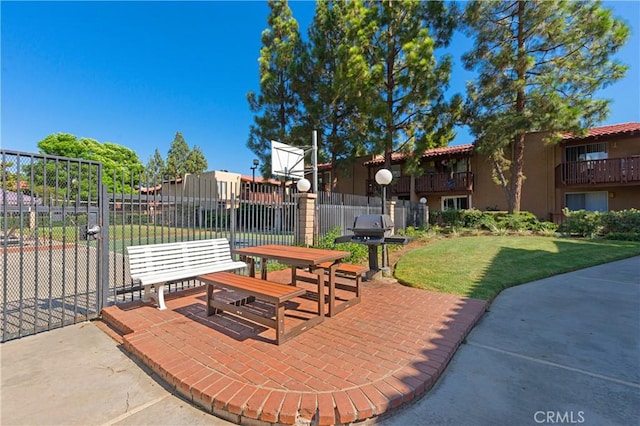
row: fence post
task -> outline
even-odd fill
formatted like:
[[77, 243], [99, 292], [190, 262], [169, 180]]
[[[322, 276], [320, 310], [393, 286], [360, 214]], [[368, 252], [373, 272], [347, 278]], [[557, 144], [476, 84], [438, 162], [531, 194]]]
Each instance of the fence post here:
[[[110, 287], [109, 279], [110, 275], [109, 270], [111, 257], [110, 252], [110, 200], [107, 186], [101, 183], [99, 187], [98, 204], [100, 211], [100, 218], [98, 222], [101, 227], [101, 235], [96, 244], [100, 246], [99, 254], [101, 258], [98, 262], [98, 296], [97, 305], [98, 314], [108, 304]], [[99, 174], [100, 182], [102, 182], [102, 165], [99, 166]], [[116, 293], [114, 283], [114, 304], [116, 300], [115, 297]]]
[[294, 196], [297, 200], [297, 205], [299, 212], [298, 217], [298, 221], [295, 238], [295, 244], [313, 245], [314, 224], [315, 210], [315, 202], [318, 194], [313, 193], [299, 193]]
[[[396, 201], [387, 201], [386, 212], [387, 210], [389, 217], [390, 215], [391, 223], [395, 224], [395, 210]], [[394, 230], [393, 228], [392, 233], [395, 233], [395, 225], [394, 226]]]

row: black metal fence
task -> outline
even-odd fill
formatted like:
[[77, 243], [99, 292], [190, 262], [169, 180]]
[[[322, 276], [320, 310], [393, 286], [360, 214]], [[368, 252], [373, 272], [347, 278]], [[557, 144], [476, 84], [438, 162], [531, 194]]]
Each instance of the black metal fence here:
[[3, 341], [97, 317], [104, 301], [101, 248], [97, 240], [91, 241], [87, 230], [101, 224], [103, 202], [101, 196], [102, 165], [96, 162], [0, 150], [2, 164], [0, 192], [1, 205], [0, 216], [0, 273], [3, 281], [0, 288], [1, 334]]
[[[140, 299], [142, 290], [130, 278], [126, 258], [127, 246], [223, 237], [229, 239], [232, 248], [272, 243], [289, 245], [294, 243], [295, 228], [298, 224], [295, 185], [274, 183], [254, 184], [241, 180], [239, 175], [227, 173], [217, 176], [212, 172], [166, 181], [156, 177], [123, 169], [106, 175], [100, 162], [0, 150], [2, 169], [0, 180], [0, 271], [2, 282], [0, 287], [1, 335], [3, 341], [95, 318], [105, 305]], [[315, 236], [322, 235], [336, 227], [345, 230], [352, 225], [356, 215], [380, 212], [381, 200], [377, 197], [363, 197], [335, 193], [318, 195]], [[395, 208], [396, 229], [417, 225], [412, 203], [398, 202]], [[169, 291], [197, 285], [193, 280], [169, 284]]]
[[[124, 188], [131, 187], [130, 193], [109, 193], [109, 247], [112, 255], [109, 269], [110, 301], [117, 303], [139, 299], [143, 290], [131, 280], [125, 256], [127, 246], [215, 238], [228, 238], [231, 248], [272, 243], [293, 245], [297, 210], [294, 200], [295, 188], [291, 185], [255, 185], [241, 181], [239, 175], [223, 182], [209, 173], [180, 180], [160, 182], [147, 186], [125, 185]], [[200, 284], [192, 280], [168, 284], [169, 291], [191, 287]], [[146, 176], [139, 176], [137, 181], [154, 181]]]

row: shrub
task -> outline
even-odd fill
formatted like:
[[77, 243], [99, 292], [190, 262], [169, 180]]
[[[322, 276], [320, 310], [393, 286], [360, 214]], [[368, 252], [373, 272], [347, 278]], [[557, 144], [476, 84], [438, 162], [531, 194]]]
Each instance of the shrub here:
[[466, 228], [477, 229], [481, 228], [483, 225], [483, 220], [486, 214], [476, 209], [471, 209], [467, 210], [460, 210], [460, 219], [462, 223], [462, 226]]
[[335, 244], [335, 239], [341, 235], [341, 227], [335, 227], [324, 235], [317, 239], [314, 244], [314, 247], [325, 249], [345, 251], [349, 251], [351, 254], [348, 258], [344, 259], [345, 262], [350, 263], [361, 263], [368, 259], [368, 249], [366, 245], [348, 242]]
[[546, 236], [554, 236], [559, 227], [560, 226], [552, 222], [548, 222], [544, 221], [546, 222], [540, 222], [536, 230], [539, 233]]
[[600, 234], [603, 228], [602, 221], [602, 215], [598, 212], [591, 212], [583, 210], [571, 211], [565, 208], [563, 212], [565, 219], [558, 229], [559, 232], [569, 235], [576, 235], [588, 238], [593, 238]]
[[612, 232], [605, 235], [606, 240], [607, 239], [613, 240], [634, 241], [640, 241], [640, 232]]
[[506, 212], [498, 212], [493, 215], [499, 227], [503, 227], [509, 230], [515, 231], [536, 230], [539, 225], [538, 219], [530, 212], [523, 211], [521, 212], [511, 214]]
[[446, 210], [442, 211], [438, 211], [434, 212], [437, 222], [435, 222], [447, 226], [463, 226], [462, 210]]
[[466, 210], [456, 210], [436, 211], [432, 213], [433, 222], [439, 225], [453, 228], [484, 229], [493, 233], [498, 232], [503, 235], [505, 231], [527, 232], [542, 231], [547, 233], [555, 231], [554, 225], [547, 222], [547, 225], [543, 225], [531, 212], [522, 212], [511, 214], [504, 211], [480, 211], [476, 209], [470, 209]]
[[617, 234], [622, 233], [640, 233], [640, 210], [634, 209], [627, 209], [629, 210], [615, 211], [610, 211], [602, 214], [602, 218], [603, 232], [605, 235], [615, 233]]

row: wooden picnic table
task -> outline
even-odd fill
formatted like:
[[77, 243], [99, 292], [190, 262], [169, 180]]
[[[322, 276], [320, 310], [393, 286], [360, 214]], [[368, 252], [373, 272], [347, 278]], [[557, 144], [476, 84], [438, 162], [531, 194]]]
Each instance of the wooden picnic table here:
[[[318, 293], [318, 313], [320, 317], [324, 318], [324, 275], [327, 270], [329, 277], [329, 307], [333, 306], [335, 302], [335, 272], [343, 258], [347, 258], [352, 253], [345, 251], [341, 251], [301, 247], [273, 244], [235, 249], [234, 253], [240, 256], [249, 266], [250, 276], [255, 277], [255, 258], [261, 258], [261, 276], [262, 280], [267, 280], [267, 272], [266, 263], [269, 259], [278, 261], [280, 263], [291, 266], [292, 285], [296, 285], [297, 277], [297, 268], [307, 269], [316, 276], [316, 281]], [[327, 262], [332, 262], [328, 268], [319, 265]], [[332, 315], [331, 308], [328, 315]]]

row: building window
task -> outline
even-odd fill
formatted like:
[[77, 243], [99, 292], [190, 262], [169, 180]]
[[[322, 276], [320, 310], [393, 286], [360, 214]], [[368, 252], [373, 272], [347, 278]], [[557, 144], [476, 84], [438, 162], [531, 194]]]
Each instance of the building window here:
[[565, 196], [565, 205], [570, 211], [583, 210], [595, 212], [595, 211], [602, 212], [608, 211], [608, 192], [586, 192], [584, 193], [567, 193]]
[[452, 197], [442, 197], [442, 210], [461, 210], [469, 208], [468, 202], [468, 198], [465, 196], [457, 196]]
[[604, 159], [608, 158], [607, 149], [607, 142], [597, 143], [585, 145], [566, 147], [565, 150], [565, 161], [568, 162], [582, 161]]

